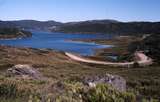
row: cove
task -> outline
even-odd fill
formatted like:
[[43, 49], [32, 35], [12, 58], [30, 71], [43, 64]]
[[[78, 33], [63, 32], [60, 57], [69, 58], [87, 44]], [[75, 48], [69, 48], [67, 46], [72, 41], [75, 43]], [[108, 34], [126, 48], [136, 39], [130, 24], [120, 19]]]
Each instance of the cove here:
[[0, 39], [0, 44], [13, 46], [24, 47], [41, 48], [47, 48], [56, 50], [61, 51], [76, 53], [81, 54], [79, 55], [89, 56], [94, 55], [95, 51], [95, 49], [99, 49], [112, 47], [112, 45], [104, 45], [93, 43], [82, 42], [72, 41], [70, 40], [77, 39], [108, 39], [112, 38], [112, 36], [107, 34], [74, 34], [56, 33], [48, 32], [36, 31], [32, 31], [32, 37], [28, 38], [15, 39], [1, 40]]

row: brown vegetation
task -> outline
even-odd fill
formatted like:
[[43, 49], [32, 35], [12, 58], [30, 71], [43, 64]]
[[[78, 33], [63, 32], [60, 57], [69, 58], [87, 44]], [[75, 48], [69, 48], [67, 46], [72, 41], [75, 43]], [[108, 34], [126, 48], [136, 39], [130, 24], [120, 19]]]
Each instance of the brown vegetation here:
[[[128, 88], [127, 90], [134, 92], [134, 93], [142, 98], [146, 98], [150, 97], [155, 98], [159, 98], [160, 93], [159, 89], [160, 83], [159, 78], [160, 78], [159, 74], [160, 70], [158, 66], [143, 68], [120, 68], [122, 67], [116, 68], [101, 65], [97, 65], [80, 63], [70, 60], [66, 55], [65, 57], [64, 53], [45, 49], [22, 48], [18, 48], [6, 46], [0, 46], [0, 74], [1, 72], [0, 79], [0, 87], [2, 84], [2, 90], [4, 86], [5, 87], [8, 87], [14, 90], [20, 90], [17, 92], [23, 92], [24, 93], [22, 98], [20, 102], [26, 98], [31, 97], [30, 94], [33, 93], [33, 94], [38, 93], [37, 96], [32, 96], [32, 98], [34, 97], [39, 98], [39, 96], [50, 95], [46, 97], [53, 96], [55, 96], [55, 90], [52, 89], [53, 84], [57, 82], [58, 81], [65, 81], [67, 80], [73, 82], [80, 82], [82, 81], [84, 77], [98, 75], [103, 75], [107, 73], [114, 74], [116, 74], [122, 76], [126, 79]], [[43, 76], [48, 78], [48, 79], [44, 81], [38, 80], [26, 80], [14, 77], [7, 77], [5, 74], [6, 70], [17, 64], [27, 64], [32, 66], [38, 70]], [[20, 93], [10, 93], [10, 89], [6, 92], [13, 95], [13, 97], [18, 96], [16, 95]], [[8, 85], [10, 86], [5, 86]]]

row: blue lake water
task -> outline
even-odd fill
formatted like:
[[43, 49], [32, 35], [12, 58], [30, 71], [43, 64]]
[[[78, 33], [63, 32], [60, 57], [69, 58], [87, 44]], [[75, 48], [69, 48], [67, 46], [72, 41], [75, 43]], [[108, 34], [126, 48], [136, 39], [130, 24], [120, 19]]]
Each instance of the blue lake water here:
[[110, 35], [104, 34], [72, 34], [58, 33], [44, 32], [32, 31], [32, 37], [28, 38], [16, 39], [4, 40], [0, 40], [0, 44], [7, 45], [23, 47], [41, 48], [48, 48], [60, 51], [72, 52], [77, 53], [83, 55], [87, 55], [89, 56], [94, 54], [95, 50], [95, 49], [99, 49], [104, 48], [111, 47], [111, 45], [103, 45], [92, 43], [78, 42], [74, 41], [70, 41], [68, 40], [77, 39], [110, 39], [111, 37]]

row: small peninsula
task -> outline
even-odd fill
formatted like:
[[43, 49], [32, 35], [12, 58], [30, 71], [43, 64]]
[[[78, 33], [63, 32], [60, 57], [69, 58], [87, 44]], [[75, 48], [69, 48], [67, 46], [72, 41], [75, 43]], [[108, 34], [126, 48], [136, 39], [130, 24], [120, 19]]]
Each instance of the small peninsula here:
[[10, 28], [6, 27], [4, 28], [0, 28], [0, 39], [11, 39], [18, 38], [31, 37], [32, 36], [31, 32], [22, 30], [17, 28]]

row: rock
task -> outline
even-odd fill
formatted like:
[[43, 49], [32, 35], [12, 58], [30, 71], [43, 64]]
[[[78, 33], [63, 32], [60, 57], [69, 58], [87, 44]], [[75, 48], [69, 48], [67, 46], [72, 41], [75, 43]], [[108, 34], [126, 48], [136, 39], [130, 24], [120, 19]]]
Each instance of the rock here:
[[7, 74], [10, 76], [16, 76], [26, 78], [41, 79], [42, 77], [41, 73], [29, 65], [23, 65], [19, 64], [17, 65], [16, 65], [11, 68], [7, 70]]
[[96, 87], [96, 84], [92, 82], [90, 82], [87, 84], [91, 87]]
[[104, 85], [104, 83], [112, 85], [114, 88], [120, 91], [126, 91], [126, 80], [123, 78], [117, 75], [115, 75], [107, 74], [103, 76], [99, 76], [89, 77], [85, 78], [84, 84], [85, 83], [91, 87], [93, 87], [97, 85], [98, 84], [99, 84], [103, 83]]

